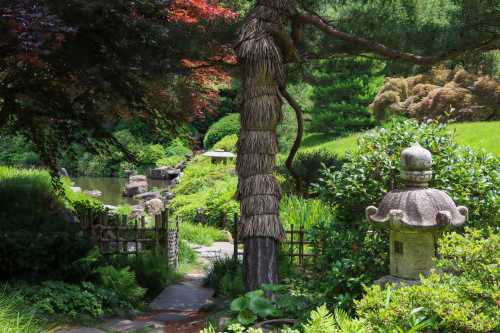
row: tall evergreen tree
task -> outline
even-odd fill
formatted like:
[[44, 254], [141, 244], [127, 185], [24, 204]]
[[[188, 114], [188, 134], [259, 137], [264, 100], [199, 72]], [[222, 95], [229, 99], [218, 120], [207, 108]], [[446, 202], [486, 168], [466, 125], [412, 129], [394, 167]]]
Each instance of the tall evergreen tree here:
[[374, 118], [369, 110], [368, 106], [376, 95], [378, 89], [383, 83], [383, 76], [379, 73], [384, 67], [384, 63], [374, 59], [359, 57], [348, 57], [319, 62], [314, 75], [314, 82], [315, 88], [313, 98], [314, 106], [311, 111], [312, 118], [309, 127], [310, 132], [330, 133], [336, 135], [341, 135], [347, 132], [353, 132], [367, 129], [375, 125]]

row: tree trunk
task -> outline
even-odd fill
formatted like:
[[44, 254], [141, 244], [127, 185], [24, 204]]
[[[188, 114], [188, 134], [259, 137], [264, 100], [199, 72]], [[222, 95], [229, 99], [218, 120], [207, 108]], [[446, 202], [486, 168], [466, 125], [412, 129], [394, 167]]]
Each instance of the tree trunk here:
[[244, 280], [246, 290], [252, 290], [259, 289], [262, 284], [278, 283], [278, 276], [277, 253], [279, 249], [279, 242], [273, 238], [269, 237], [250, 237], [245, 240], [244, 245], [245, 246], [244, 259], [245, 275]]
[[285, 236], [279, 217], [280, 186], [272, 174], [275, 167], [275, 160], [278, 149], [276, 128], [282, 117], [281, 107], [282, 103], [279, 87], [284, 83], [283, 67], [284, 57], [282, 51], [272, 36], [284, 31], [282, 21], [288, 17], [294, 0], [258, 0], [254, 8], [250, 11], [241, 27], [237, 47], [237, 52], [242, 71], [241, 104], [240, 114], [241, 118], [241, 128], [238, 144], [237, 169], [239, 179], [238, 186], [238, 198], [240, 202], [241, 221], [240, 234], [243, 238], [245, 247], [244, 265], [245, 283], [247, 290], [257, 289], [263, 284], [278, 282], [277, 254], [279, 242]]

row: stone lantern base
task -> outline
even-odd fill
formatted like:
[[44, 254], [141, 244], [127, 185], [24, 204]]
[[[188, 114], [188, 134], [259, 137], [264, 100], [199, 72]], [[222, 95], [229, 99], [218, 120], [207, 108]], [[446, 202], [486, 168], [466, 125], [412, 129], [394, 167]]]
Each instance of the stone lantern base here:
[[392, 276], [403, 279], [410, 280], [417, 280], [421, 274], [429, 272], [434, 266], [436, 239], [439, 233], [435, 230], [419, 230], [407, 228], [392, 229], [390, 233], [390, 272]]

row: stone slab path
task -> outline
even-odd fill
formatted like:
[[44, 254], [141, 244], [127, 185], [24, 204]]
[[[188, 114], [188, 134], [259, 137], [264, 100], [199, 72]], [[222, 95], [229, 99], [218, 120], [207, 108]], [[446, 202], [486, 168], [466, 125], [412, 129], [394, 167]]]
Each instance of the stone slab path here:
[[[184, 281], [166, 287], [150, 304], [151, 312], [133, 319], [134, 320], [119, 318], [109, 320], [95, 328], [87, 327], [76, 327], [58, 331], [57, 333], [113, 333], [117, 332], [132, 333], [138, 332], [143, 333], [197, 333], [204, 327], [207, 314], [203, 310], [213, 302], [214, 291], [203, 286], [203, 281], [206, 275], [205, 271], [187, 275]], [[203, 263], [208, 264], [218, 258], [231, 257], [233, 253], [233, 244], [228, 242], [216, 242], [210, 246], [193, 246]]]

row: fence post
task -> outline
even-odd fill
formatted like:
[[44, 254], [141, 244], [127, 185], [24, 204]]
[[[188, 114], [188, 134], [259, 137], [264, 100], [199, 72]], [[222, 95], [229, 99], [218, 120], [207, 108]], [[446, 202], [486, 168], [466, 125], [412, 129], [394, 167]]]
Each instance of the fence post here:
[[233, 261], [237, 262], [238, 258], [238, 247], [239, 249], [238, 243], [239, 239], [238, 241], [239, 234], [238, 236], [238, 216], [235, 212], [233, 219]]
[[[292, 223], [290, 233], [289, 253], [290, 259], [290, 263], [293, 264], [293, 257], [294, 253], [293, 249], [294, 245], [294, 226]], [[286, 238], [286, 235], [285, 236]]]
[[299, 254], [299, 264], [301, 268], [303, 268], [304, 262], [304, 226], [302, 225], [301, 224], [300, 229]]

